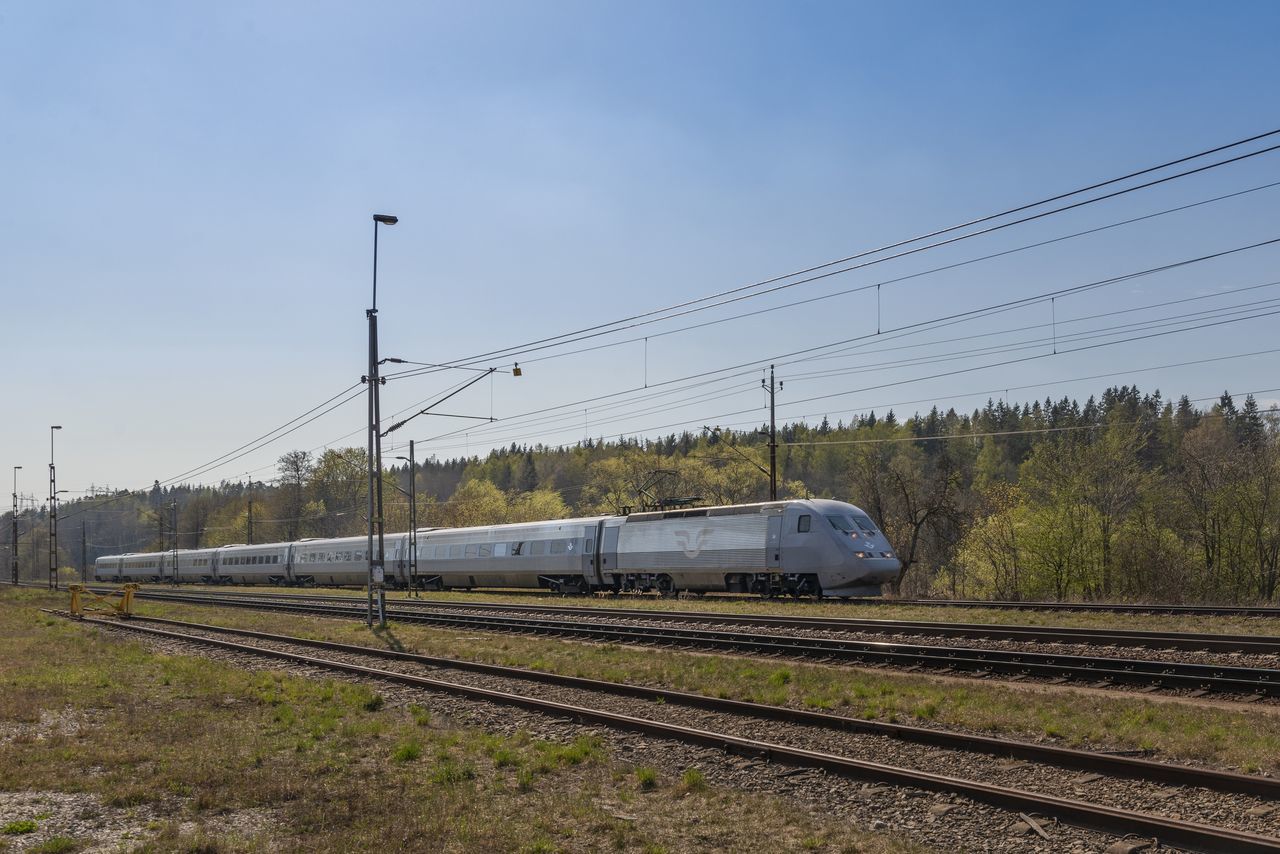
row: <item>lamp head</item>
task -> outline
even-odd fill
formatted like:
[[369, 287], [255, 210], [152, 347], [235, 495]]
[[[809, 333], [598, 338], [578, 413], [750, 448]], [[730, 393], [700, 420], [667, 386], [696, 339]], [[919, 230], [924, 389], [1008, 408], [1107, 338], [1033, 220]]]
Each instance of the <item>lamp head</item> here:
[[392, 215], [378, 214], [374, 214], [373, 217], [374, 222], [389, 225], [395, 225], [398, 221], [398, 217]]
[[51, 430], [61, 430], [63, 426], [59, 425], [51, 425]]

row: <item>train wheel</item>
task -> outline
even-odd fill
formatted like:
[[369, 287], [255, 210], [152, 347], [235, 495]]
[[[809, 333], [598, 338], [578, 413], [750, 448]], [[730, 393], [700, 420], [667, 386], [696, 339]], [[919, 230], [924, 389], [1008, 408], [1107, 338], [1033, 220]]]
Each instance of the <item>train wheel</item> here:
[[811, 596], [820, 599], [822, 595], [822, 591], [821, 586], [816, 577], [811, 575], [801, 576], [792, 592], [794, 597], [798, 598], [802, 596]]
[[656, 582], [656, 586], [659, 593], [664, 596], [669, 596], [676, 592], [675, 584], [670, 576], [666, 574], [662, 574], [657, 577]]

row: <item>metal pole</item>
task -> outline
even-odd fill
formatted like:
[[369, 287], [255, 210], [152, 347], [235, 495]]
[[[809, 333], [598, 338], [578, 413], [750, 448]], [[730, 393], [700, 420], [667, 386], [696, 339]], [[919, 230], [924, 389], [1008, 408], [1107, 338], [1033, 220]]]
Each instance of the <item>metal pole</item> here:
[[178, 526], [177, 503], [175, 500], [171, 505], [172, 531], [172, 543], [173, 561], [172, 566], [173, 582], [174, 586], [178, 586]]
[[410, 440], [409, 445], [410, 480], [410, 524], [411, 528], [410, 541], [411, 562], [410, 567], [410, 589], [414, 598], [419, 595], [417, 587], [418, 567], [417, 543], [416, 504], [416, 470], [414, 446], [414, 440]]
[[[374, 575], [377, 586], [379, 625], [385, 625], [385, 555], [384, 536], [385, 526], [383, 496], [380, 414], [380, 389], [381, 379], [377, 378], [374, 389], [374, 428], [376, 483], [377, 555], [377, 570]], [[379, 370], [375, 360], [374, 371]]]
[[87, 582], [87, 547], [86, 522], [82, 518], [81, 531], [81, 560], [80, 579], [82, 583]]
[[[376, 475], [374, 449], [374, 435], [376, 431], [374, 419], [374, 390], [376, 386], [377, 337], [376, 324], [376, 310], [368, 310], [367, 315], [369, 322], [369, 352], [367, 381], [368, 385], [367, 420], [368, 431], [367, 446], [367, 457], [369, 482], [368, 497], [368, 527], [367, 550], [368, 563], [367, 576], [367, 626], [373, 627], [373, 590], [375, 561], [374, 550], [375, 505], [374, 486]], [[375, 259], [376, 257], [376, 222], [375, 224]]]
[[[372, 628], [374, 585], [378, 586], [380, 622], [385, 624], [385, 594], [382, 588], [384, 568], [383, 506], [381, 476], [380, 402], [379, 393], [377, 323], [376, 294], [377, 290], [378, 224], [395, 225], [398, 221], [398, 217], [382, 214], [373, 214], [374, 233], [372, 307], [366, 312], [369, 322], [369, 363], [366, 381], [369, 385], [368, 406], [368, 463], [369, 469], [368, 602], [367, 624]], [[374, 533], [376, 525], [377, 541], [375, 552]]]
[[13, 466], [12, 521], [12, 544], [11, 567], [11, 578], [13, 585], [17, 585], [19, 581], [19, 565], [18, 542], [19, 536], [18, 513], [18, 498], [16, 488], [17, 473], [23, 466]]
[[51, 449], [49, 469], [50, 473], [49, 500], [49, 587], [54, 590], [58, 590], [57, 565], [57, 505], [56, 472], [54, 461], [54, 432], [61, 429], [61, 426], [53, 425], [50, 429], [50, 445]]
[[777, 449], [776, 436], [775, 396], [776, 392], [774, 377], [774, 365], [771, 364], [769, 381], [770, 415], [770, 501], [777, 501], [776, 451]]

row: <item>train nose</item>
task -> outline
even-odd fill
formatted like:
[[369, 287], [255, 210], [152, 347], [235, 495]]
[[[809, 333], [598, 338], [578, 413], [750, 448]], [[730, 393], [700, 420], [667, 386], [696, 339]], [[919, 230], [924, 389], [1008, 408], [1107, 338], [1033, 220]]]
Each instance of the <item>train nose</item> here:
[[894, 581], [898, 578], [902, 567], [900, 560], [889, 550], [882, 553], [868, 554], [857, 561], [859, 573], [863, 579], [869, 583], [882, 583]]

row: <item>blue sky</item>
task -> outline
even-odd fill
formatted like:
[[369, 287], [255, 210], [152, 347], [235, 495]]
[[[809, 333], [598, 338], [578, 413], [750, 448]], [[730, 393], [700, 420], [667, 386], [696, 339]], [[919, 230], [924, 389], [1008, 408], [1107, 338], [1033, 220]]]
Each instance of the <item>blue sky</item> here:
[[[382, 354], [442, 363], [668, 305], [806, 267], [1280, 126], [1273, 104], [1280, 63], [1273, 46], [1280, 10], [1274, 3], [645, 3], [208, 3], [0, 4], [0, 282], [4, 282], [0, 354], [12, 369], [0, 420], [0, 464], [25, 466], [18, 491], [44, 495], [49, 423], [58, 423], [59, 485], [137, 487], [173, 477], [271, 430], [356, 382], [363, 373], [374, 211], [402, 217], [381, 239], [379, 296]], [[449, 411], [504, 419], [490, 426], [426, 417], [398, 435], [423, 440], [418, 453], [450, 457], [513, 441], [545, 444], [762, 419], [756, 373], [707, 388], [611, 410], [570, 404], [559, 421], [519, 422], [519, 414], [876, 331], [873, 291], [649, 340], [564, 358], [526, 362], [524, 378], [496, 375], [448, 402]], [[1012, 399], [1095, 393], [1122, 382], [1195, 396], [1274, 387], [1277, 354], [1139, 374], [1128, 370], [1275, 347], [1272, 317], [801, 404], [786, 402], [907, 380], [942, 366], [886, 367], [884, 355], [785, 365], [780, 417], [845, 417], [862, 408], [925, 399], [971, 409], [995, 389], [1031, 386]], [[979, 264], [882, 287], [882, 329], [1277, 237], [1279, 187]], [[1002, 232], [618, 337], [626, 338], [847, 289], [1280, 180], [1280, 153]], [[1280, 280], [1280, 251], [1270, 247], [1054, 303], [1058, 321]], [[284, 450], [362, 443], [363, 403], [355, 401], [283, 439], [195, 479], [271, 478], [271, 464]], [[936, 341], [1045, 322], [1048, 309], [1040, 306], [910, 340], [935, 357], [972, 345]], [[406, 409], [468, 376], [457, 371], [388, 383], [383, 412]], [[1278, 297], [1268, 289], [1134, 314], [1130, 320]], [[1112, 378], [1063, 382], [1110, 371]]]

